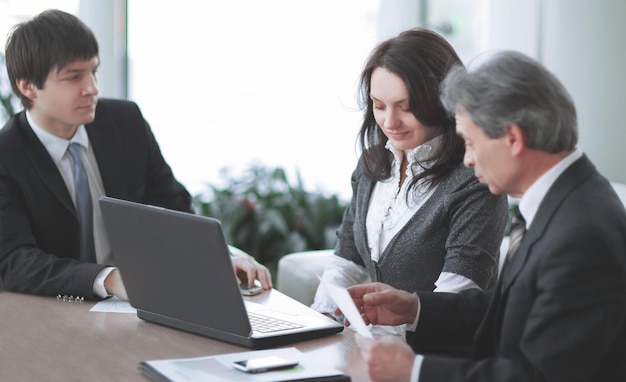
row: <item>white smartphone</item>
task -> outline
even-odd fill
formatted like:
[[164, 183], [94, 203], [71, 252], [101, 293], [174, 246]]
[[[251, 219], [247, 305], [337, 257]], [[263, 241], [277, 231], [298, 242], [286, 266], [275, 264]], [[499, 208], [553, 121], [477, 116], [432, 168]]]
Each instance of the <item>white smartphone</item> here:
[[255, 283], [253, 286], [249, 286], [246, 284], [241, 284], [239, 285], [241, 294], [247, 296], [253, 296], [262, 293], [262, 289], [261, 284], [255, 281]]
[[254, 358], [233, 362], [233, 366], [238, 369], [250, 373], [258, 373], [282, 369], [290, 368], [298, 365], [299, 362], [276, 356], [267, 356], [269, 357]]

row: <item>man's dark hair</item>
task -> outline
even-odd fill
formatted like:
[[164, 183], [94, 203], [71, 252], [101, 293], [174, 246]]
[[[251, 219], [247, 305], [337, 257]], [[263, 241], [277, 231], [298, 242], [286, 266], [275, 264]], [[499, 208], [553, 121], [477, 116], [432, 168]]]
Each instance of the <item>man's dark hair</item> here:
[[17, 80], [26, 80], [32, 82], [37, 88], [42, 89], [49, 74], [52, 70], [60, 71], [68, 64], [77, 60], [89, 60], [99, 55], [99, 47], [94, 34], [83, 22], [74, 15], [58, 10], [51, 9], [43, 12], [28, 21], [19, 24], [12, 28], [9, 33], [5, 49], [6, 63], [9, 78], [13, 91], [19, 96], [24, 107], [29, 110], [32, 106], [32, 102], [20, 92], [17, 86]]

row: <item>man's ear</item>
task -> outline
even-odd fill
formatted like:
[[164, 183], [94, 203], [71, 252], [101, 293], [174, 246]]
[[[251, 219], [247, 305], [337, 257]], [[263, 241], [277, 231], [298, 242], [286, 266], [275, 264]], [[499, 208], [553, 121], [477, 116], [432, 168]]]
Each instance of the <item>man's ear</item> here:
[[35, 99], [37, 95], [36, 90], [36, 86], [30, 80], [18, 79], [16, 82], [18, 88], [22, 94], [26, 97], [31, 100]]
[[505, 135], [506, 141], [510, 148], [513, 155], [519, 155], [524, 150], [526, 146], [525, 144], [526, 138], [523, 131], [519, 125], [515, 124], [512, 124], [507, 127], [507, 131]]

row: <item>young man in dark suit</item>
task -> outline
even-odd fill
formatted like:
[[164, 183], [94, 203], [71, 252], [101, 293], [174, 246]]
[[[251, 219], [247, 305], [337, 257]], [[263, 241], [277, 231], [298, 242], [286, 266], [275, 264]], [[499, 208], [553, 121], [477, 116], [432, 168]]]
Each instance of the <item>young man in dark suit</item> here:
[[[575, 106], [569, 94], [556, 77], [536, 61], [516, 52], [500, 52], [466, 71], [462, 67], [451, 70], [443, 84], [442, 100], [448, 110], [456, 114], [457, 131], [466, 143], [465, 165], [474, 168], [476, 176], [496, 194], [505, 193], [519, 199], [522, 238], [516, 250], [512, 230], [510, 250], [495, 288], [486, 291], [468, 290], [458, 294], [436, 293], [409, 294], [382, 284], [369, 284], [352, 287], [349, 292], [367, 322], [388, 325], [407, 324], [413, 333], [409, 342], [418, 355], [405, 343], [397, 340], [363, 341], [370, 375], [374, 381], [626, 381], [626, 211], [610, 184], [576, 146], [578, 137]], [[467, 358], [419, 353], [434, 346], [444, 348], [472, 347], [472, 356]]]
[[[114, 265], [97, 201], [105, 195], [192, 213], [191, 197], [188, 192], [176, 179], [161, 153], [156, 140], [136, 104], [124, 100], [99, 99], [96, 76], [99, 65], [98, 43], [90, 29], [75, 16], [58, 10], [48, 10], [12, 29], [5, 49], [7, 69], [13, 90], [20, 98], [25, 110], [13, 116], [0, 132], [0, 277], [6, 290], [43, 295], [70, 295], [99, 300], [113, 294], [126, 300], [127, 295], [119, 272]], [[240, 279], [250, 282], [258, 278], [266, 289], [272, 286], [269, 271], [249, 255], [233, 256], [233, 265]], [[68, 149], [72, 143], [78, 145], [76, 160]], [[85, 197], [91, 200], [91, 208], [79, 208]], [[73, 177], [78, 173], [84, 174], [81, 186]], [[88, 182], [85, 194], [78, 191], [85, 188], [85, 176]], [[86, 221], [93, 229], [81, 229]], [[91, 215], [84, 218], [81, 213], [86, 211]]]

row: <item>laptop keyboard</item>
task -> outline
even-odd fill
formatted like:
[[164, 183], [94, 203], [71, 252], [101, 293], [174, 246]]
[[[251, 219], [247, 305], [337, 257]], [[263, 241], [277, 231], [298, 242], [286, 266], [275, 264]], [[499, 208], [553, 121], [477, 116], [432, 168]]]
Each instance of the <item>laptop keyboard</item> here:
[[290, 329], [294, 329], [304, 327], [301, 325], [296, 323], [283, 320], [254, 313], [249, 312], [248, 314], [251, 326], [253, 330], [261, 333], [265, 333], [278, 331]]

